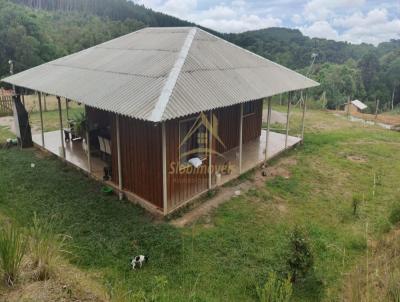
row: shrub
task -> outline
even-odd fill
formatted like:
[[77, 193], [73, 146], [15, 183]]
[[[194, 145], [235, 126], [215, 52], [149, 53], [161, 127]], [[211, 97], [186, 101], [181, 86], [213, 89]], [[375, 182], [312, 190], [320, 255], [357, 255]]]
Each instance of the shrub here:
[[2, 272], [5, 283], [9, 286], [13, 286], [18, 277], [20, 270], [21, 263], [26, 251], [26, 239], [24, 235], [21, 230], [11, 225], [7, 225], [0, 230], [0, 268]]
[[304, 278], [307, 274], [313, 267], [313, 256], [310, 244], [306, 232], [299, 227], [295, 227], [290, 236], [289, 248], [287, 262], [289, 272], [291, 276], [291, 281], [296, 282], [300, 278]]
[[398, 204], [396, 204], [392, 209], [390, 214], [389, 219], [392, 224], [398, 224], [396, 223], [400, 222], [400, 205]]
[[357, 216], [358, 215], [357, 210], [358, 210], [358, 206], [361, 204], [362, 198], [360, 195], [353, 195], [352, 202], [353, 216]]
[[70, 237], [63, 235], [54, 233], [51, 223], [40, 221], [34, 213], [32, 226], [30, 229], [30, 249], [34, 267], [36, 269], [35, 276], [36, 280], [45, 280], [50, 278], [53, 273], [57, 262], [63, 254], [68, 253], [66, 249], [66, 242]]
[[275, 272], [270, 272], [267, 281], [263, 287], [257, 287], [257, 295], [260, 302], [288, 302], [292, 295], [293, 290], [292, 285], [289, 278], [282, 280], [278, 278]]

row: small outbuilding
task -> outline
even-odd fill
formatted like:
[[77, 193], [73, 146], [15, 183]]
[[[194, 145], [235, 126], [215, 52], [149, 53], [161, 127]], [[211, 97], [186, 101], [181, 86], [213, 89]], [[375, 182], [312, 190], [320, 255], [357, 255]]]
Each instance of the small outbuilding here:
[[104, 181], [122, 195], [164, 215], [170, 213], [197, 196], [238, 176], [284, 150], [302, 141], [302, 137], [289, 136], [288, 127], [285, 133], [270, 132], [269, 123], [263, 130], [262, 119], [264, 100], [268, 100], [268, 117], [271, 115], [271, 97], [282, 93], [303, 90], [320, 84], [298, 73], [239, 47], [198, 28], [186, 27], [181, 28], [146, 28], [5, 78], [4, 82], [39, 92], [39, 97], [44, 93], [57, 96], [61, 119], [61, 100], [73, 100], [84, 105], [86, 118], [85, 133], [80, 140], [68, 137], [70, 129], [65, 129], [62, 122], [59, 130], [33, 135], [33, 140], [36, 145], [57, 155], [98, 179], [102, 179], [105, 172], [110, 175]]
[[345, 104], [345, 112], [352, 114], [353, 113], [361, 112], [367, 108], [368, 106], [360, 101], [358, 100], [354, 100], [349, 103], [351, 104]]

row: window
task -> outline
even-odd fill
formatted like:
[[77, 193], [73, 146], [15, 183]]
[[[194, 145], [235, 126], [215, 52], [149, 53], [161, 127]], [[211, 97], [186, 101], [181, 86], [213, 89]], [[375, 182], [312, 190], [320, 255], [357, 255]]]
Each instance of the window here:
[[180, 164], [186, 165], [191, 158], [197, 157], [203, 160], [206, 158], [207, 138], [207, 132], [206, 128], [199, 119], [191, 119], [189, 120], [181, 121], [179, 125], [180, 147], [179, 151], [180, 155]]
[[255, 103], [253, 102], [248, 102], [243, 105], [243, 115], [245, 116], [250, 115], [255, 113]]

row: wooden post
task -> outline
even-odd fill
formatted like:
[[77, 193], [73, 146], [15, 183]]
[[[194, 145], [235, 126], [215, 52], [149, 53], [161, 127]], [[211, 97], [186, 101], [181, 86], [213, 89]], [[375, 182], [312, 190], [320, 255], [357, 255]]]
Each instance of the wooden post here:
[[[25, 108], [26, 108], [25, 105], [25, 101], [24, 94], [22, 94], [22, 102]], [[14, 88], [14, 92], [15, 94], [15, 90]]]
[[68, 102], [69, 102], [67, 98], [65, 98], [66, 110], [67, 123], [68, 121], [69, 123], [69, 109]]
[[240, 107], [240, 125], [239, 142], [239, 174], [242, 174], [242, 160], [243, 142], [243, 102]]
[[350, 105], [351, 107], [350, 97], [348, 97], [347, 108], [347, 115], [349, 118], [350, 114]]
[[89, 175], [92, 171], [91, 161], [91, 157], [90, 140], [90, 136], [88, 126], [87, 124], [86, 129], [86, 136], [87, 152], [88, 168]]
[[305, 96], [302, 101], [303, 105], [302, 119], [301, 130], [301, 140], [303, 144], [304, 136], [305, 122], [306, 106], [307, 94], [306, 92]]
[[209, 173], [208, 178], [209, 176], [208, 182], [208, 186], [210, 190], [212, 187], [212, 152], [213, 128], [213, 113], [211, 109], [210, 113], [210, 117], [209, 138], [209, 143], [208, 147], [209, 157]]
[[47, 112], [47, 106], [46, 95], [47, 97], [46, 93], [43, 94], [44, 102], [44, 111]]
[[290, 114], [291, 99], [292, 93], [289, 93], [288, 101], [287, 106], [287, 115], [286, 130], [285, 145], [285, 149], [287, 149], [288, 143], [289, 128]]
[[45, 147], [44, 130], [43, 116], [42, 111], [42, 104], [41, 99], [42, 93], [40, 92], [38, 92], [39, 102], [40, 119], [41, 127], [41, 131], [42, 145], [43, 149]]
[[377, 119], [378, 115], [379, 103], [380, 102], [378, 98], [376, 101], [375, 119]]
[[122, 170], [121, 151], [120, 132], [120, 120], [119, 115], [116, 115], [116, 120], [117, 148], [117, 155], [118, 173], [118, 177], [119, 195], [119, 199], [122, 200], [123, 198], [123, 191], [122, 193], [123, 188]]
[[265, 156], [265, 161], [269, 160], [268, 159], [268, 150], [269, 140], [270, 132], [270, 128], [271, 112], [272, 114], [271, 107], [271, 103], [272, 99], [270, 96], [268, 99], [267, 120], [267, 124], [266, 137]]
[[65, 148], [64, 134], [63, 131], [64, 131], [63, 127], [62, 114], [61, 105], [61, 101], [59, 96], [57, 96], [58, 106], [59, 115], [60, 129], [60, 135], [62, 147], [62, 156], [65, 160], [66, 157]]
[[168, 204], [167, 179], [167, 161], [166, 140], [166, 133], [165, 122], [162, 122], [162, 160], [163, 190], [163, 211], [164, 215], [168, 215]]

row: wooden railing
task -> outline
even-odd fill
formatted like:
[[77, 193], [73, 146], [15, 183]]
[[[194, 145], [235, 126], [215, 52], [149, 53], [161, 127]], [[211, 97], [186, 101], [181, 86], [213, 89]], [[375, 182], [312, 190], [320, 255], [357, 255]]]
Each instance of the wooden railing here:
[[5, 116], [12, 115], [13, 113], [13, 103], [12, 96], [1, 96], [0, 94], [0, 116]]

